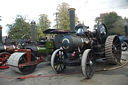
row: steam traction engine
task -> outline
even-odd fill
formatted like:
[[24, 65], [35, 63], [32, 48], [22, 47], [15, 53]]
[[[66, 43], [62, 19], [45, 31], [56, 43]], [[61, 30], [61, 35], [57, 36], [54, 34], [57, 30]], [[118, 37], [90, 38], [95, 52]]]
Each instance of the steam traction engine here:
[[82, 72], [86, 79], [87, 78], [91, 78], [93, 75], [95, 71], [96, 65], [96, 59], [103, 58], [111, 64], [120, 64], [121, 56], [121, 44], [119, 39], [117, 35], [113, 35], [109, 36], [107, 34], [107, 29], [105, 25], [103, 24], [99, 24], [95, 30], [89, 31], [88, 27], [83, 25], [84, 24], [77, 24], [79, 25], [75, 26], [75, 15], [74, 8], [70, 8], [72, 9], [69, 9], [70, 21], [70, 31], [66, 34], [60, 39], [58, 39], [62, 41], [61, 42], [56, 41], [53, 43], [58, 43], [60, 47], [60, 48], [54, 51], [51, 58], [51, 66], [53, 70], [57, 73], [59, 73], [63, 71], [66, 67], [68, 65], [74, 65], [81, 64], [81, 66]]

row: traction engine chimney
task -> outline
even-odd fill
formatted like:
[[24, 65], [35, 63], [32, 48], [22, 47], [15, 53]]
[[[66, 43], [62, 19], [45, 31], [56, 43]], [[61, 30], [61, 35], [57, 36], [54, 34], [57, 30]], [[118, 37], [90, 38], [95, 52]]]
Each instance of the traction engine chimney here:
[[35, 24], [37, 23], [33, 20], [32, 22], [31, 20], [31, 43], [35, 43]]
[[70, 8], [69, 11], [70, 23], [70, 31], [71, 33], [75, 33], [75, 8]]

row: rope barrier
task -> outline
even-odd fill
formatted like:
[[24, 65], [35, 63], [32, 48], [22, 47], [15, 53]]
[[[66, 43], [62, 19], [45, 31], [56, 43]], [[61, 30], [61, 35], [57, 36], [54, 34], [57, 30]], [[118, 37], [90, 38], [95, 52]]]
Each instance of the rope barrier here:
[[[59, 76], [68, 75], [82, 73], [80, 72], [74, 72], [70, 73], [66, 73], [62, 74], [48, 75], [40, 75], [42, 76], [35, 75], [31, 75], [15, 78], [17, 77], [10, 77], [4, 76], [0, 76], [0, 78], [4, 78], [13, 79], [20, 79], [33, 78], [46, 77], [50, 77]], [[126, 60], [126, 62], [121, 65], [117, 67], [110, 68], [106, 69], [98, 69], [94, 72], [104, 71], [108, 71], [118, 69], [124, 66], [128, 63], [128, 60]]]

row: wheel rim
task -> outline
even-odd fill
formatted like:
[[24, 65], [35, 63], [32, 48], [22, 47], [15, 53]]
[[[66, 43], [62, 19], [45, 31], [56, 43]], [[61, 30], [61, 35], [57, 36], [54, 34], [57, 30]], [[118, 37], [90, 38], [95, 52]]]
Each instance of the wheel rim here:
[[6, 64], [10, 55], [9, 53], [3, 52], [5, 53], [1, 53], [0, 56], [0, 67], [1, 69], [5, 69], [9, 67], [7, 64]]
[[87, 51], [86, 49], [82, 57], [82, 63], [81, 61], [82, 68], [82, 72], [85, 77], [90, 79], [94, 74], [96, 66], [96, 61], [94, 53], [91, 49], [87, 49]]
[[[36, 66], [37, 65], [32, 65], [28, 66], [23, 66], [19, 68], [20, 72], [23, 74], [27, 74], [31, 73], [35, 70]], [[27, 59], [26, 54], [25, 54], [21, 56], [19, 60], [19, 64], [27, 63]], [[31, 62], [34, 61], [36, 61], [36, 59], [34, 55], [32, 53], [31, 56]]]
[[60, 73], [61, 72], [65, 69], [66, 69], [66, 66], [64, 62], [66, 54], [65, 56], [65, 54], [63, 50], [59, 49], [55, 51], [54, 52], [52, 55], [51, 60], [51, 64], [52, 68], [56, 73]]

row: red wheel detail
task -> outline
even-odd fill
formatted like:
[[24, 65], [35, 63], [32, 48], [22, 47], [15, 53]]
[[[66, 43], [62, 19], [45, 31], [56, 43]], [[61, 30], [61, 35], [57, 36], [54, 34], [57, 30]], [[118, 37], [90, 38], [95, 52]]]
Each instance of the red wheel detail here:
[[5, 69], [9, 67], [6, 63], [7, 63], [8, 59], [9, 58], [11, 54], [7, 53], [8, 52], [2, 52], [4, 53], [0, 53], [0, 69]]

